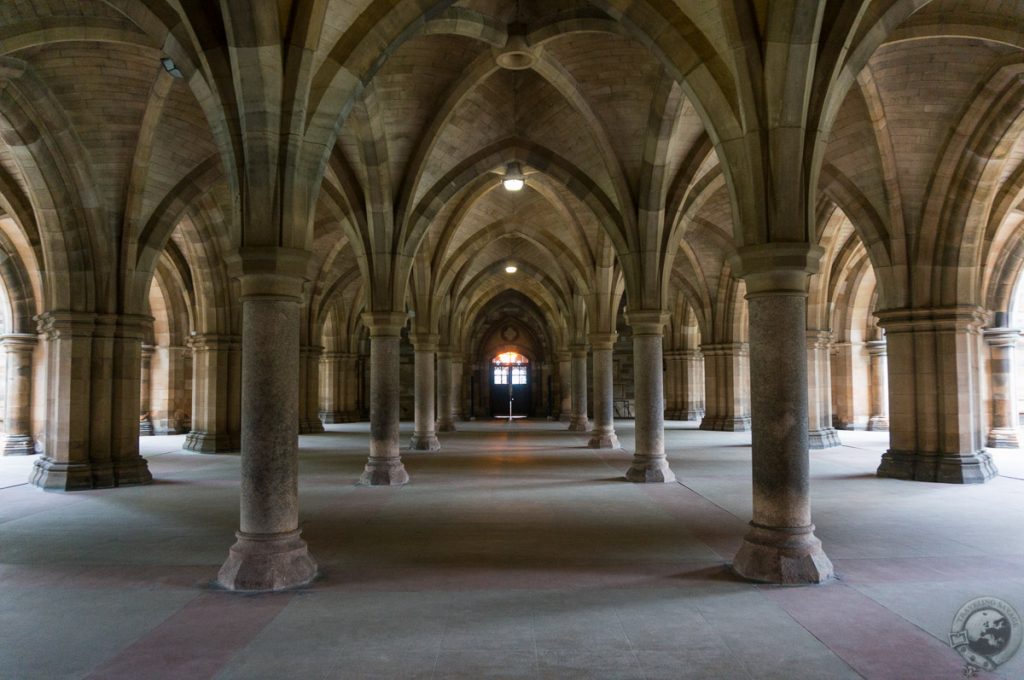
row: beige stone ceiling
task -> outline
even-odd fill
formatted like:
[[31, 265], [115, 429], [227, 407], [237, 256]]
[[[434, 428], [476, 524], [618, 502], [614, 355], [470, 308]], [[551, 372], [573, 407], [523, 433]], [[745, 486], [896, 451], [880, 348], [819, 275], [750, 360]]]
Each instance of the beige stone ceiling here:
[[[415, 255], [408, 302], [420, 318], [436, 318], [444, 336], [458, 330], [451, 310], [472, 308], [507, 289], [519, 290], [552, 314], [572, 315], [573, 300], [593, 294], [603, 267], [616, 266], [617, 244], [592, 199], [597, 196], [634, 231], [651, 166], [647, 160], [662, 141], [664, 170], [656, 188], [664, 197], [671, 282], [666, 307], [695, 310], [709, 342], [727, 340], [742, 305], [728, 260], [735, 250], [737, 195], [715, 149], [727, 111], [709, 109], [702, 75], [678, 84], [640, 31], [659, 3], [633, 3], [629, 31], [614, 20], [630, 2], [465, 0], [437, 10], [432, 21], [410, 25], [404, 39], [364, 54], [367, 26], [405, 26], [409, 3], [329, 0], [315, 32], [309, 70], [329, 76], [335, 63], [373, 63], [368, 80], [346, 108], [335, 111], [336, 130], [307, 229], [313, 257], [307, 334], [312, 343], [334, 306], [361, 307], [372, 256], [356, 247], [374, 205], [390, 205], [398, 224], [443, 197], [408, 247]], [[0, 222], [29, 256], [37, 308], [79, 305], [112, 310], [149, 297], [132, 289], [134, 279], [145, 280], [164, 250], [187, 271], [190, 322], [203, 332], [237, 326], [232, 277], [236, 272], [242, 198], [228, 159], [251, 152], [232, 125], [238, 114], [208, 79], [218, 68], [205, 50], [216, 30], [210, 9], [183, 2], [120, 0], [26, 0], [0, 3], [0, 195], [10, 219]], [[934, 0], [902, 21], [868, 57], [839, 106], [821, 160], [816, 233], [826, 252], [823, 309], [857, 295], [839, 285], [876, 285], [862, 270], [873, 267], [882, 305], [975, 303], [1004, 306], [1020, 268], [1021, 196], [1024, 185], [1024, 138], [1019, 134], [1024, 68], [1024, 3]], [[718, 2], [679, 1], [675, 4], [691, 22], [708, 71], [722, 86], [721, 101], [735, 101], [744, 77], [729, 44], [731, 30]], [[522, 24], [539, 44], [533, 68], [514, 72], [496, 67], [494, 39], [510, 24]], [[515, 159], [529, 172], [527, 190], [511, 195], [497, 185], [505, 162]], [[159, 64], [163, 55], [176, 54], [187, 79], [172, 79]], [[407, 237], [370, 231], [371, 251]], [[881, 17], [899, 3], [865, 2], [867, 17]], [[517, 276], [501, 277], [500, 265], [512, 256], [522, 268]], [[552, 325], [571, 329], [579, 320], [551, 318]], [[121, 261], [131, 261], [132, 275], [118, 274]], [[938, 283], [952, 266], [954, 284]], [[965, 283], [970, 262], [981, 272]], [[167, 275], [162, 287], [187, 280]]]

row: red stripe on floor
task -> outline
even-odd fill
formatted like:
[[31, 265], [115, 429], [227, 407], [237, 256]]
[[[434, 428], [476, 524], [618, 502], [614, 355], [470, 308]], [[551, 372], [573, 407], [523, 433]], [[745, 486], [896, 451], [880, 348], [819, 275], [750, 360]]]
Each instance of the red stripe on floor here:
[[291, 600], [292, 594], [249, 596], [226, 593], [208, 593], [196, 597], [168, 619], [96, 670], [89, 678], [106, 680], [125, 679], [169, 680], [210, 678], [217, 674], [235, 654], [250, 643], [260, 631], [276, 617]]
[[788, 588], [763, 588], [765, 595], [781, 607], [800, 624], [859, 673], [868, 678], [888, 679], [923, 678], [957, 678], [965, 664], [952, 648], [880, 604], [851, 588], [840, 584], [820, 587]]

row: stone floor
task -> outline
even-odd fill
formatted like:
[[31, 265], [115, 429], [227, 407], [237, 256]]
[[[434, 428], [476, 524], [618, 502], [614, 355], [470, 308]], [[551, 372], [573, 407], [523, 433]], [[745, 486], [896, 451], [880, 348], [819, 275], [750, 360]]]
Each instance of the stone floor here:
[[[734, 579], [727, 568], [750, 514], [749, 434], [699, 432], [685, 423], [670, 423], [667, 441], [678, 485], [633, 485], [621, 481], [629, 455], [583, 449], [586, 438], [548, 422], [460, 423], [460, 432], [443, 435], [444, 452], [404, 455], [413, 483], [402, 489], [354, 487], [366, 453], [366, 425], [329, 426], [330, 432], [301, 439], [301, 499], [304, 534], [324, 574], [311, 588], [283, 594], [250, 596], [220, 592], [210, 586], [237, 527], [238, 457], [181, 453], [181, 437], [146, 437], [142, 446], [158, 482], [150, 487], [61, 494], [45, 493], [24, 484], [32, 459], [0, 458], [0, 678], [590, 678], [958, 678], [963, 665], [947, 643], [952, 617], [963, 602], [982, 595], [1002, 597], [1024, 613], [1024, 462], [1016, 449], [994, 453], [1003, 476], [983, 486], [952, 486], [876, 479], [872, 473], [887, 442], [883, 433], [842, 433], [845, 446], [812, 455], [814, 514], [820, 536], [841, 578], [825, 587], [782, 588], [754, 585]], [[1000, 670], [1004, 678], [1024, 677], [1024, 650]], [[618, 423], [624, 447], [632, 446], [632, 423]]]

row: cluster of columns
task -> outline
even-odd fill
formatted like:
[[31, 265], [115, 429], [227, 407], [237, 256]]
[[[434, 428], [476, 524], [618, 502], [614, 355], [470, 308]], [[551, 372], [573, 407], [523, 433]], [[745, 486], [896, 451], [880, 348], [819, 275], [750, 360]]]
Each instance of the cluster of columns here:
[[5, 353], [6, 381], [6, 394], [4, 414], [5, 434], [3, 448], [3, 455], [32, 455], [35, 451], [31, 430], [32, 365], [33, 354], [37, 344], [36, 336], [29, 334], [9, 334], [0, 338], [0, 345]]
[[334, 352], [323, 353], [321, 362], [320, 383], [320, 419], [324, 424], [355, 422], [360, 421], [359, 400], [359, 355], [354, 353]]
[[704, 359], [705, 383], [705, 412], [699, 427], [703, 430], [720, 431], [749, 431], [751, 424], [749, 383], [749, 348], [747, 343], [730, 342], [701, 344], [700, 350]]

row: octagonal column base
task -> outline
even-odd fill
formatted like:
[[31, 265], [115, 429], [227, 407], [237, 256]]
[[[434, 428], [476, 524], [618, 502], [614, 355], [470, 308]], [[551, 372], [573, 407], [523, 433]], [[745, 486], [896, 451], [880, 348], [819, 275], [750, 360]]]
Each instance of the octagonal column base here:
[[676, 477], [670, 468], [667, 459], [663, 456], [657, 457], [635, 454], [632, 464], [625, 476], [628, 481], [636, 483], [670, 483], [676, 481]]
[[236, 532], [237, 542], [229, 549], [229, 555], [218, 575], [217, 582], [226, 589], [234, 591], [278, 591], [309, 584], [317, 574], [316, 562], [309, 553], [307, 545], [300, 537], [300, 530], [279, 534], [250, 534], [243, 532]]
[[377, 459], [371, 458], [366, 465], [359, 481], [360, 486], [400, 486], [409, 483], [409, 476], [400, 459]]
[[834, 578], [833, 565], [822, 549], [821, 542], [814, 534], [814, 525], [795, 528], [780, 528], [763, 526], [751, 522], [751, 526], [733, 562], [733, 570], [742, 577], [754, 581], [786, 585], [815, 584], [824, 583]]

